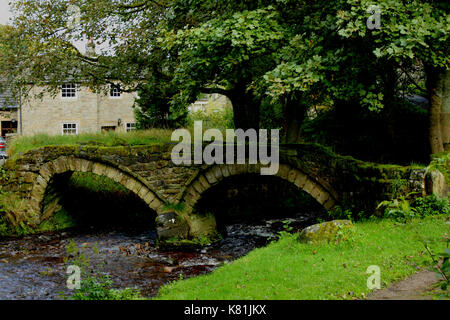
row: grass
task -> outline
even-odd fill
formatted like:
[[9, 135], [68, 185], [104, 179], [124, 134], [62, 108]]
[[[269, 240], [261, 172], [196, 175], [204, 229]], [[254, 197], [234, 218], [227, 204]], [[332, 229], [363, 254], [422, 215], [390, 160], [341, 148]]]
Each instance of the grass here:
[[45, 134], [39, 134], [32, 136], [20, 136], [15, 139], [9, 144], [8, 149], [9, 156], [13, 156], [20, 153], [24, 153], [30, 150], [46, 146], [75, 145], [99, 145], [109, 147], [125, 145], [133, 146], [136, 145], [146, 145], [170, 142], [172, 130], [154, 129], [140, 131], [142, 130], [127, 133], [123, 132], [119, 133], [117, 132], [97, 133], [73, 135], [58, 135], [52, 136]]
[[382, 287], [386, 287], [394, 282], [405, 278], [417, 272], [417, 266], [428, 265], [431, 261], [425, 250], [423, 241], [427, 241], [437, 254], [442, 252], [445, 246], [443, 239], [445, 233], [449, 231], [449, 217], [441, 215], [412, 220], [406, 224], [399, 224], [387, 219], [355, 223], [356, 228], [351, 240], [338, 244], [313, 245], [300, 243], [296, 235], [284, 235], [279, 241], [272, 243], [267, 247], [252, 251], [249, 255], [224, 266], [210, 274], [168, 284], [162, 288], [157, 299], [166, 300], [186, 299], [191, 300], [228, 300], [241, 299], [245, 300], [310, 299], [342, 299], [365, 298], [370, 291], [367, 287], [367, 280], [369, 276], [366, 271], [369, 266], [376, 265], [381, 268], [381, 279]]

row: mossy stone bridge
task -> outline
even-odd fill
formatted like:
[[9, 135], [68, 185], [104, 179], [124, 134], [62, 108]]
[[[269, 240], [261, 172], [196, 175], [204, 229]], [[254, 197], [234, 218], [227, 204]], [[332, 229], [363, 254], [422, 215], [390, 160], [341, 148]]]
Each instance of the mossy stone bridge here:
[[[26, 214], [18, 219], [32, 227], [38, 225], [53, 215], [58, 207], [58, 197], [50, 201], [43, 201], [52, 191], [52, 181], [58, 176], [64, 175], [69, 176], [74, 172], [87, 172], [108, 177], [133, 192], [146, 203], [157, 215], [158, 233], [161, 238], [176, 237], [200, 237], [214, 232], [216, 226], [214, 216], [202, 216], [196, 212], [196, 203], [204, 196], [205, 192], [229, 177], [237, 175], [260, 174], [260, 166], [251, 164], [219, 165], [175, 165], [171, 160], [172, 144], [109, 147], [93, 146], [55, 146], [36, 149], [10, 159], [3, 167], [9, 179], [2, 181], [3, 189], [15, 193], [26, 200], [27, 206]], [[427, 168], [375, 164], [337, 155], [320, 146], [311, 144], [280, 145], [280, 166], [276, 176], [293, 184], [308, 193], [327, 210], [331, 210], [337, 205], [349, 207], [354, 211], [368, 210], [374, 212], [379, 202], [396, 196], [410, 194], [424, 195], [433, 192], [433, 184], [428, 182]]]

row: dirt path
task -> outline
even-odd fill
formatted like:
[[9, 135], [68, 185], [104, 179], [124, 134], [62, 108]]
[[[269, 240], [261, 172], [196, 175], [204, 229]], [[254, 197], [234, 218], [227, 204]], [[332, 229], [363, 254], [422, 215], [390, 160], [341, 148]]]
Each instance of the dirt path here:
[[367, 300], [432, 300], [433, 296], [429, 289], [432, 289], [433, 284], [437, 282], [436, 274], [430, 271], [422, 271], [415, 274], [409, 278], [405, 280], [396, 283], [390, 287], [385, 289], [379, 290], [374, 292], [367, 297]]

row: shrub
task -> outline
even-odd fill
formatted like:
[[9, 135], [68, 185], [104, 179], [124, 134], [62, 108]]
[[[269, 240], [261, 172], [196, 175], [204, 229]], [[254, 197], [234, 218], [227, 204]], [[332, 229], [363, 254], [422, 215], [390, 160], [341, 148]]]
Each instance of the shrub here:
[[395, 220], [400, 222], [404, 222], [413, 218], [422, 218], [428, 216], [435, 215], [450, 214], [450, 205], [448, 199], [444, 198], [439, 198], [435, 195], [431, 195], [429, 196], [417, 198], [411, 203], [403, 197], [397, 199], [381, 202], [378, 207], [379, 208], [385, 206], [384, 217]]
[[425, 197], [418, 198], [414, 200], [413, 205], [414, 208], [421, 217], [439, 214], [450, 214], [450, 206], [448, 198], [440, 198], [433, 194], [433, 195]]
[[141, 295], [140, 290], [134, 288], [116, 289], [112, 289], [113, 281], [111, 280], [109, 275], [101, 274], [97, 274], [96, 276], [92, 276], [84, 277], [81, 281], [81, 288], [74, 293], [70, 298], [73, 300], [147, 300]]

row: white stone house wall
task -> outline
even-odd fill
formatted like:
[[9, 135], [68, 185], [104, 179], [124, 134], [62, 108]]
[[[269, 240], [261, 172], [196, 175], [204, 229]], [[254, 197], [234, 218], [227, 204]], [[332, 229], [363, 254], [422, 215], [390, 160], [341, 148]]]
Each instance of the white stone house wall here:
[[[54, 97], [47, 93], [44, 94], [42, 99], [33, 97], [44, 89], [41, 87], [33, 88], [29, 99], [22, 103], [22, 135], [32, 135], [40, 133], [45, 133], [51, 135], [61, 135], [64, 123], [77, 124], [77, 134], [88, 133], [93, 133], [101, 131], [102, 127], [112, 126], [116, 127], [116, 131], [126, 131], [126, 123], [136, 123], [133, 107], [136, 95], [132, 93], [122, 93], [120, 97], [110, 97], [109, 94], [101, 93], [96, 93], [85, 87], [80, 86], [78, 90], [76, 98], [63, 98], [60, 92]], [[121, 123], [119, 127], [119, 118]]]

